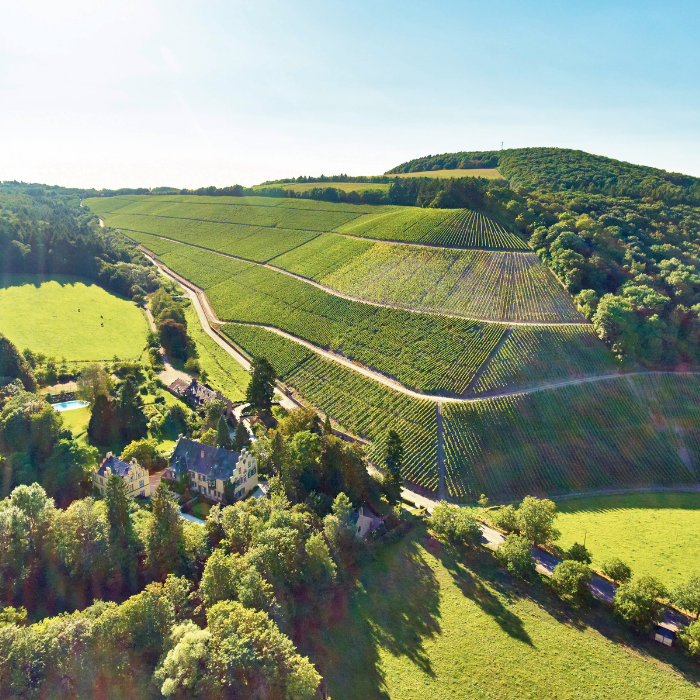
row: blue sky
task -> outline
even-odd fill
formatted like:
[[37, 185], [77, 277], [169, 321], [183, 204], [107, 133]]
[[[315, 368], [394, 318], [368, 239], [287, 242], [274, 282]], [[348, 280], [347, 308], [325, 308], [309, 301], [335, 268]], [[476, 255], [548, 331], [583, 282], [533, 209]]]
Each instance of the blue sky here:
[[412, 157], [449, 151], [544, 145], [569, 147], [700, 176], [700, 44], [697, 39], [700, 4], [688, 2], [470, 2], [270, 2], [263, 0], [212, 2], [72, 0], [12, 3], [1, 1], [0, 12], [0, 178], [94, 187], [251, 184], [278, 177], [325, 173], [376, 174]]

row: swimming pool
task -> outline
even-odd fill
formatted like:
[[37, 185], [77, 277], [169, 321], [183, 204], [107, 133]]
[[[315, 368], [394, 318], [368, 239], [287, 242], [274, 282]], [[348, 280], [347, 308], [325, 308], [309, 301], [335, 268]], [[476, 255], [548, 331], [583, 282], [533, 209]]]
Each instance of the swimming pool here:
[[74, 401], [69, 401], [61, 403], [53, 404], [53, 410], [61, 412], [85, 407], [89, 405], [89, 402], [76, 400]]

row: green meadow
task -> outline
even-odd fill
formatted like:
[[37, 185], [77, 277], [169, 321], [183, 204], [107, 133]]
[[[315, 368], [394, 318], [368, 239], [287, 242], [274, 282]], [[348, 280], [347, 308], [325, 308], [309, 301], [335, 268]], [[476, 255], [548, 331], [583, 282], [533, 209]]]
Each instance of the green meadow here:
[[605, 559], [616, 556], [629, 564], [636, 575], [649, 574], [655, 576], [669, 586], [678, 583], [691, 572], [700, 572], [700, 493], [668, 492], [642, 492], [626, 494], [616, 494], [582, 497], [557, 502], [559, 513], [556, 525], [562, 534], [559, 544], [566, 549], [576, 541], [583, 542], [585, 536], [587, 546], [592, 552], [594, 566], [599, 566]]
[[108, 292], [95, 284], [77, 277], [56, 275], [39, 280], [36, 276], [5, 275], [0, 278], [0, 332], [9, 338], [20, 350], [27, 348], [58, 360], [64, 357], [69, 361], [111, 360], [115, 355], [122, 359], [138, 358], [146, 344], [147, 322], [143, 314], [133, 303]]
[[578, 614], [560, 603], [539, 580], [530, 586], [513, 582], [497, 565], [492, 556], [484, 551], [456, 556], [429, 538], [420, 527], [401, 542], [383, 550], [371, 564], [361, 571], [356, 585], [333, 604], [329, 619], [310, 623], [296, 634], [309, 645], [302, 652], [310, 653], [328, 684], [328, 696], [345, 700], [443, 700], [470, 698], [501, 700], [585, 698], [589, 700], [685, 699], [697, 698], [700, 668], [679, 653], [632, 634], [617, 624], [606, 609], [597, 608]]

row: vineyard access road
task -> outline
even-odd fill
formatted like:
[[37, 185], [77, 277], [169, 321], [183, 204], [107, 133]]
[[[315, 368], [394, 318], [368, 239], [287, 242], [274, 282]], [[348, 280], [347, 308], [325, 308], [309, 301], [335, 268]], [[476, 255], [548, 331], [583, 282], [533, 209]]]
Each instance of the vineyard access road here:
[[[311, 279], [272, 265], [268, 262], [264, 263], [226, 253], [195, 244], [187, 243], [163, 236], [157, 236], [153, 234], [147, 234], [159, 239], [199, 249], [225, 257], [266, 268], [289, 276], [307, 284], [311, 285], [331, 295], [348, 300], [372, 306], [395, 309], [424, 314], [510, 326], [550, 326], [554, 327], [567, 326], [583, 326], [590, 327], [590, 322], [583, 320], [578, 322], [562, 321], [525, 321], [501, 320], [474, 316], [445, 311], [424, 309], [416, 307], [373, 301], [345, 293], [324, 285]], [[136, 243], [139, 249], [153, 257], [157, 257], [154, 253], [134, 239], [130, 239]], [[145, 233], [126, 229], [117, 229], [126, 235], [130, 232]]]
[[[339, 354], [321, 348], [307, 341], [275, 327], [257, 323], [233, 322], [239, 325], [245, 325], [263, 328], [301, 345], [323, 357], [346, 367], [394, 390], [414, 398], [444, 403], [472, 403], [490, 400], [492, 398], [528, 394], [549, 389], [641, 375], [674, 374], [678, 373], [661, 371], [618, 373], [610, 373], [543, 384], [536, 387], [507, 391], [485, 397], [449, 397], [427, 394], [410, 389], [395, 380], [376, 371], [356, 363]], [[250, 362], [228, 339], [219, 332], [217, 328], [228, 322], [218, 319], [204, 291], [163, 264], [154, 254], [143, 247], [139, 246], [145, 256], [157, 266], [164, 275], [184, 286], [194, 303], [201, 324], [205, 332], [247, 369], [250, 367]]]

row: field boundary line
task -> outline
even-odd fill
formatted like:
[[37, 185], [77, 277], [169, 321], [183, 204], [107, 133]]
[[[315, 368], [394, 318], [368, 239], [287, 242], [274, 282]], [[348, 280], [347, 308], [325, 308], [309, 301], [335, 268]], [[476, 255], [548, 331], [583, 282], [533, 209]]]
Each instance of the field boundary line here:
[[[273, 265], [269, 261], [263, 262], [256, 261], [191, 243], [187, 243], [167, 237], [129, 229], [115, 229], [121, 231], [143, 233], [159, 239], [195, 248], [244, 262], [265, 267], [279, 273], [287, 275], [337, 297], [373, 306], [407, 311], [417, 313], [479, 322], [505, 326], [544, 326], [548, 327], [575, 326], [591, 327], [591, 323], [587, 321], [574, 322], [566, 321], [547, 322], [539, 321], [501, 321], [473, 316], [456, 314], [452, 312], [431, 310], [368, 300], [348, 294], [324, 285], [316, 281]], [[155, 256], [155, 254], [136, 240], [131, 238], [138, 247]]]
[[[157, 267], [190, 289], [197, 297], [202, 307], [206, 319], [212, 331], [220, 337], [225, 337], [211, 325], [222, 326], [228, 323], [258, 327], [265, 329], [303, 346], [329, 360], [335, 362], [401, 393], [418, 399], [444, 403], [458, 403], [465, 404], [483, 402], [495, 398], [521, 395], [568, 386], [612, 379], [625, 379], [630, 376], [653, 375], [700, 375], [700, 371], [696, 372], [653, 371], [647, 372], [610, 373], [546, 384], [536, 387], [493, 394], [485, 397], [454, 397], [422, 393], [408, 388], [391, 378], [373, 369], [368, 368], [332, 351], [325, 350], [307, 341], [276, 327], [260, 323], [218, 319], [204, 290], [171, 269], [161, 262], [155, 254], [144, 247], [138, 246]], [[230, 338], [224, 342], [231, 343]]]
[[496, 346], [492, 350], [486, 359], [479, 368], [472, 379], [463, 395], [465, 398], [469, 396], [471, 392], [488, 368], [494, 358], [500, 351], [512, 334], [514, 329], [509, 326], [504, 333]]

